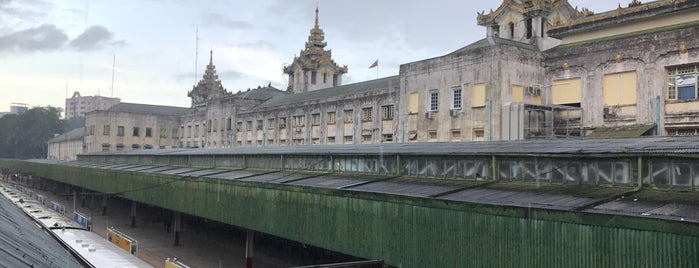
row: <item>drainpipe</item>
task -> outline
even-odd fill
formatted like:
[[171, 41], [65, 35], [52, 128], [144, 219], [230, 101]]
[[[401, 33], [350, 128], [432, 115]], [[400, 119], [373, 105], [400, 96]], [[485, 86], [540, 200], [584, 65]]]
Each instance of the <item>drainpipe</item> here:
[[487, 103], [488, 121], [488, 139], [486, 140], [491, 141], [492, 139], [492, 101], [488, 101]]
[[656, 136], [660, 136], [660, 96], [656, 96], [655, 114], [656, 128]]

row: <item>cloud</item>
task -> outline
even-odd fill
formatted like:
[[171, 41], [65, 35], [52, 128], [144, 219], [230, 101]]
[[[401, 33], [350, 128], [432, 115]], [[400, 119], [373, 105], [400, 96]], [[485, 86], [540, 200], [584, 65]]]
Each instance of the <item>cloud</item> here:
[[259, 41], [251, 42], [243, 42], [235, 44], [232, 45], [232, 46], [244, 48], [250, 48], [269, 49], [273, 49], [274, 45], [270, 42], [262, 40], [257, 40]]
[[7, 15], [24, 21], [37, 19], [43, 17], [46, 12], [47, 11], [53, 8], [53, 6], [51, 3], [41, 0], [24, 0], [20, 2], [11, 0], [0, 0], [0, 15]]
[[235, 30], [252, 28], [252, 24], [250, 22], [239, 20], [232, 20], [223, 16], [223, 15], [216, 13], [204, 13], [201, 15], [202, 19], [202, 25], [204, 26], [221, 27]]
[[233, 80], [240, 79], [248, 77], [245, 73], [237, 71], [231, 70], [227, 70], [229, 71], [225, 71], [217, 72], [219, 76], [219, 79], [223, 81], [224, 80]]
[[44, 24], [37, 27], [14, 32], [0, 37], [0, 54], [7, 53], [29, 53], [39, 51], [48, 51], [60, 49], [68, 39], [67, 35], [62, 30], [51, 24]]
[[108, 46], [113, 46], [118, 47], [126, 45], [126, 42], [122, 40], [114, 40], [113, 33], [104, 27], [102, 26], [96, 25], [88, 28], [80, 35], [76, 38], [71, 41], [69, 45], [79, 51], [89, 51], [98, 50], [104, 48]]

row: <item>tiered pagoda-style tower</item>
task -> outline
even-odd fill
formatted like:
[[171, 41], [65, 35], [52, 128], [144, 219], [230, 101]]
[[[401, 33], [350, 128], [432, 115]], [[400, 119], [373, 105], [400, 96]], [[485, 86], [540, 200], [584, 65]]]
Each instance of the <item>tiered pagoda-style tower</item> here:
[[324, 50], [327, 44], [324, 40], [324, 31], [319, 27], [318, 20], [318, 9], [316, 6], [315, 22], [315, 26], [310, 30], [310, 34], [304, 50], [301, 51], [299, 56], [294, 58], [293, 63], [283, 68], [283, 72], [289, 76], [289, 84], [287, 90], [297, 93], [311, 91], [336, 86], [342, 85], [342, 75], [347, 73], [347, 65], [341, 67], [332, 60], [332, 54], [331, 50]]
[[191, 107], [195, 107], [204, 105], [208, 100], [217, 99], [224, 97], [227, 93], [226, 89], [222, 85], [216, 72], [215, 65], [212, 64], [213, 52], [212, 50], [210, 53], [210, 61], [202, 78], [197, 84], [197, 85], [193, 87], [192, 91], [188, 92], [188, 97], [192, 98]]

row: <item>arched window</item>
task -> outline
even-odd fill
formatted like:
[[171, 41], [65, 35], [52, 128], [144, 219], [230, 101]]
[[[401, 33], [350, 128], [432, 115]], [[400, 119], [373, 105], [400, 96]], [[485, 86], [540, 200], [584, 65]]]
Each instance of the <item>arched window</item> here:
[[509, 25], [509, 35], [510, 39], [514, 39], [515, 26], [513, 22], [510, 22]]

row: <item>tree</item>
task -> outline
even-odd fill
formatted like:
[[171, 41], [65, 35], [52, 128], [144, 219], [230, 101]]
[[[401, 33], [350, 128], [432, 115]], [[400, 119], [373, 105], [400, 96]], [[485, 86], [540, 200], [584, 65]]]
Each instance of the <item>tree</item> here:
[[6, 115], [0, 119], [0, 157], [5, 158], [16, 158], [20, 159], [41, 158], [46, 158], [48, 147], [47, 141], [57, 134], [64, 133], [68, 124], [60, 119], [61, 108], [48, 106], [44, 107], [35, 107], [20, 115]]

